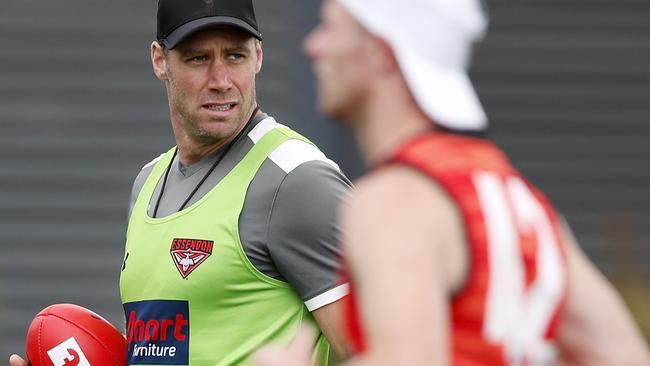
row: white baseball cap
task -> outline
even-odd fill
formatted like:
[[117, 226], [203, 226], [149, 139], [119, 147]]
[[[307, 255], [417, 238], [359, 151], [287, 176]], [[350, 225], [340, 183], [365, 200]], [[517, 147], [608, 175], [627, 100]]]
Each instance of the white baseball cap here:
[[475, 92], [467, 72], [474, 44], [482, 39], [485, 33], [488, 21], [479, 0], [338, 0], [350, 14], [369, 31], [385, 40], [392, 48], [410, 90], [421, 109], [436, 123], [449, 129], [471, 131], [483, 130], [488, 126], [487, 118]]

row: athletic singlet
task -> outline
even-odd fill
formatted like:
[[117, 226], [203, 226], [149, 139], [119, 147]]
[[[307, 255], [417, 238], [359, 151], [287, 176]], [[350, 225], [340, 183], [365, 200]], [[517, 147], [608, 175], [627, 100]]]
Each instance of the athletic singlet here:
[[[567, 282], [564, 246], [558, 230], [558, 218], [547, 198], [516, 171], [502, 152], [488, 140], [443, 133], [431, 133], [416, 138], [404, 145], [381, 166], [398, 165], [409, 166], [431, 178], [444, 189], [457, 206], [462, 216], [468, 248], [470, 267], [464, 287], [450, 299], [451, 333], [451, 358], [454, 365], [537, 365], [549, 363], [555, 356], [554, 343], [559, 316], [565, 301]], [[364, 352], [363, 326], [357, 312], [353, 286], [351, 294], [346, 301], [346, 320], [353, 349], [358, 352]]]

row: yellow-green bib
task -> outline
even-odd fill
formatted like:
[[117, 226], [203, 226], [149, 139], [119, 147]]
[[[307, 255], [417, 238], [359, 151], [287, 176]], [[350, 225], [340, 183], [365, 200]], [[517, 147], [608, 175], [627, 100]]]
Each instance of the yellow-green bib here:
[[[130, 218], [127, 234], [125, 265], [120, 280], [121, 299], [124, 304], [129, 345], [127, 358], [130, 365], [181, 365], [204, 366], [249, 365], [247, 359], [255, 349], [270, 342], [287, 342], [301, 322], [314, 320], [302, 301], [287, 283], [273, 279], [259, 272], [249, 261], [243, 250], [238, 229], [238, 221], [250, 182], [268, 155], [288, 139], [307, 139], [286, 128], [275, 128], [265, 134], [223, 180], [207, 194], [190, 207], [164, 218], [156, 219], [148, 217], [147, 208], [157, 183], [163, 175], [173, 156], [172, 148], [157, 163], [138, 196]], [[321, 335], [316, 351], [319, 364], [327, 364], [328, 344]]]

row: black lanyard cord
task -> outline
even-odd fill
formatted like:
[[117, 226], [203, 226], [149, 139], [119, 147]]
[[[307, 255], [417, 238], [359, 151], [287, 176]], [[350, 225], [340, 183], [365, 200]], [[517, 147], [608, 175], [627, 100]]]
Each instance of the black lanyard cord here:
[[[227, 145], [224, 151], [212, 165], [210, 168], [186, 199], [177, 211], [181, 211], [184, 209], [191, 199], [223, 159], [228, 153], [238, 140], [239, 141], [244, 132], [255, 116], [260, 109], [257, 105], [251, 116], [237, 136]], [[178, 146], [174, 152], [171, 160], [166, 169], [162, 186], [156, 202], [153, 214], [153, 218], [156, 218], [158, 210], [166, 185], [171, 167], [178, 151]]]

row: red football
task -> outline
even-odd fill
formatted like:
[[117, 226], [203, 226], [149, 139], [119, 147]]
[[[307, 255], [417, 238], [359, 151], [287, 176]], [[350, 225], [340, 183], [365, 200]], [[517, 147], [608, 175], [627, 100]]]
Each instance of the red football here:
[[37, 314], [29, 328], [26, 341], [26, 355], [32, 366], [126, 366], [126, 342], [124, 337], [116, 328], [103, 318], [85, 308], [71, 304], [58, 304], [47, 307]]

